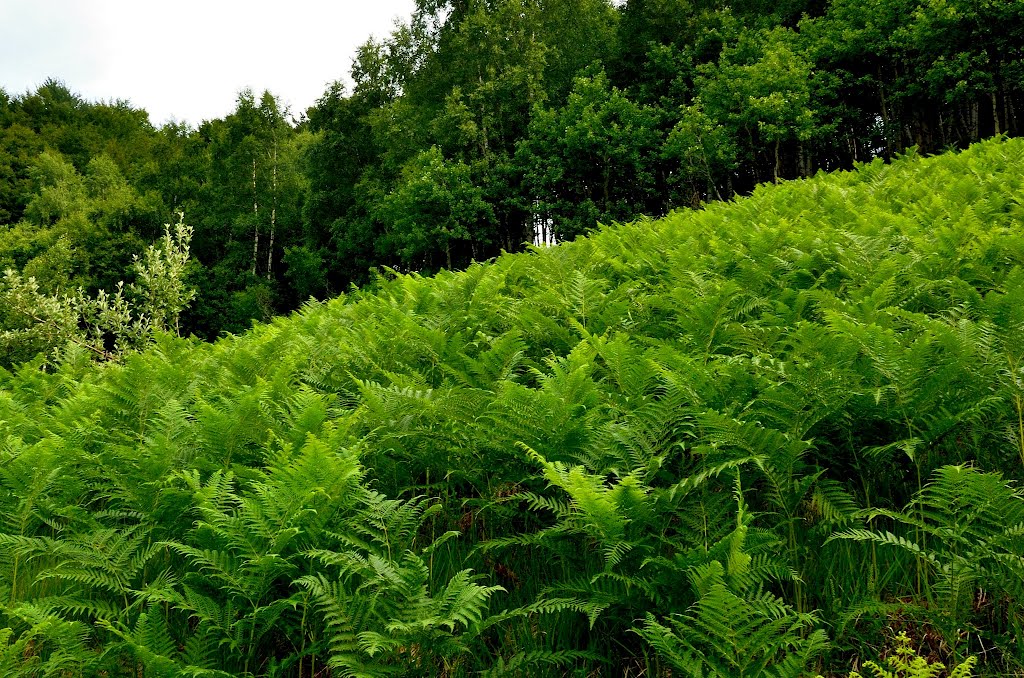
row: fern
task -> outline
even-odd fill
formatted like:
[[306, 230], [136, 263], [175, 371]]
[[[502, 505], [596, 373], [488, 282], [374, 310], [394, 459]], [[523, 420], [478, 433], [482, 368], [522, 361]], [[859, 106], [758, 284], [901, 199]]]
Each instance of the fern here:
[[79, 350], [65, 351], [59, 365], [36, 361], [0, 377], [0, 627], [9, 628], [5, 672], [67, 674], [172, 673], [187, 675], [464, 674], [486, 671], [520, 674], [680, 672], [674, 662], [702, 671], [790, 674], [820, 657], [820, 616], [839, 620], [831, 665], [878, 639], [868, 617], [895, 618], [939, 632], [952, 646], [983, 654], [992, 671], [1019, 665], [1024, 628], [1018, 481], [1022, 451], [1024, 260], [1019, 141], [995, 141], [956, 155], [907, 159], [760, 189], [748, 198], [598, 231], [592, 237], [430, 278], [389, 272], [369, 287], [208, 345], [167, 336], [120, 364], [94, 368]]
[[1002, 592], [1015, 601], [1024, 593], [1024, 570], [1021, 565], [1022, 547], [1020, 536], [1024, 530], [1024, 495], [996, 474], [980, 472], [969, 467], [947, 466], [936, 471], [933, 479], [904, 511], [872, 511], [871, 518], [888, 518], [906, 531], [905, 535], [879, 530], [849, 529], [837, 534], [833, 538], [872, 543], [905, 552], [923, 565], [927, 588], [920, 593], [940, 598], [943, 604], [927, 616], [948, 634], [951, 643], [955, 648], [957, 640], [954, 630], [971, 624], [973, 599], [978, 588]]
[[[902, 632], [896, 636], [892, 656], [885, 662], [886, 666], [881, 665], [873, 661], [864, 661], [864, 667], [876, 678], [937, 678], [945, 672], [946, 668], [942, 663], [931, 663], [926, 659], [916, 654], [911, 644], [911, 639]], [[977, 656], [971, 656], [951, 669], [948, 674], [948, 678], [970, 678], [978, 661]], [[860, 678], [861, 674], [852, 671], [849, 678]]]
[[323, 575], [304, 577], [297, 582], [309, 592], [326, 625], [326, 643], [330, 650], [328, 664], [345, 675], [378, 675], [391, 667], [404, 665], [424, 671], [423, 658], [411, 648], [429, 648], [431, 657], [454, 657], [467, 651], [455, 631], [459, 628], [469, 630], [481, 623], [490, 596], [502, 588], [480, 586], [469, 571], [459, 572], [434, 594], [429, 591], [429, 569], [419, 557], [407, 552], [401, 560], [393, 561], [372, 553], [314, 552], [309, 555], [338, 570], [337, 580], [331, 581]]
[[500, 657], [494, 666], [480, 675], [490, 678], [495, 678], [506, 675], [520, 675], [525, 670], [536, 671], [542, 668], [547, 669], [556, 669], [564, 672], [573, 665], [585, 660], [592, 662], [599, 662], [603, 660], [601, 656], [594, 653], [583, 651], [551, 650], [536, 650], [534, 651], [521, 651], [506, 659]]
[[31, 605], [23, 604], [5, 609], [5, 615], [16, 627], [0, 628], [0, 670], [5, 676], [46, 677], [57, 677], [72, 674], [87, 674], [97, 670], [97, 659], [88, 646], [89, 628], [80, 622], [65, 620]]
[[[734, 550], [727, 566], [716, 560], [692, 570], [692, 582], [700, 597], [686, 614], [669, 616], [666, 626], [649, 613], [642, 628], [636, 630], [670, 665], [687, 675], [708, 676], [803, 676], [809, 663], [829, 646], [824, 630], [811, 630], [818, 620], [812, 615], [798, 613], [772, 594], [758, 591], [737, 569], [745, 569], [743, 550]], [[737, 593], [726, 583], [729, 578], [736, 580], [741, 592]]]

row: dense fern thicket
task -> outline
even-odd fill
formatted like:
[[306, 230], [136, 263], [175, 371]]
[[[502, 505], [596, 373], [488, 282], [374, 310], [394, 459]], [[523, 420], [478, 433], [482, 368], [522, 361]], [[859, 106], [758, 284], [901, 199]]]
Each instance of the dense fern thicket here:
[[1024, 671], [1024, 495], [1018, 485], [1024, 466], [1024, 141], [992, 140], [958, 154], [866, 164], [856, 170], [759, 188], [752, 196], [647, 222], [605, 228], [592, 237], [427, 278], [403, 275], [211, 345], [166, 337], [151, 350], [102, 367], [71, 349], [57, 369], [36, 361], [0, 379], [0, 673], [27, 676], [625, 675], [796, 676], [815, 671], [843, 676], [905, 632], [919, 654], [952, 666], [975, 654], [982, 674]]

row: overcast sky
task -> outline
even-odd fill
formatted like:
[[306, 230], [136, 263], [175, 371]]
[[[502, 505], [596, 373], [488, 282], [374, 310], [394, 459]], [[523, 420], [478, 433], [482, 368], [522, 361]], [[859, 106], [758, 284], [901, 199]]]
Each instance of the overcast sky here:
[[395, 18], [409, 18], [415, 0], [157, 0], [0, 0], [0, 87], [12, 94], [21, 94], [53, 76], [89, 100], [123, 99], [149, 112], [151, 121], [158, 126], [172, 119], [194, 124], [232, 112], [239, 89], [250, 87], [259, 95], [265, 88], [283, 99], [296, 117], [317, 100], [332, 80], [347, 80], [354, 50], [371, 35], [387, 36]]

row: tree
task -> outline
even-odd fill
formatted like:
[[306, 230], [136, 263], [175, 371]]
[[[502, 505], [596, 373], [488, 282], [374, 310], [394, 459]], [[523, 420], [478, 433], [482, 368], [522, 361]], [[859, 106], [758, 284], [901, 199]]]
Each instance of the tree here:
[[698, 97], [691, 105], [681, 107], [678, 115], [679, 119], [668, 136], [663, 148], [663, 155], [677, 165], [675, 171], [669, 179], [681, 203], [695, 206], [706, 199], [723, 198], [723, 190], [728, 196], [728, 189], [719, 186], [730, 186], [730, 176], [737, 165], [737, 150], [734, 138], [724, 126], [716, 123], [706, 112], [702, 100]]
[[97, 156], [89, 162], [83, 175], [59, 153], [47, 151], [39, 155], [29, 170], [33, 191], [25, 207], [23, 220], [0, 233], [0, 266], [17, 270], [35, 278], [42, 289], [51, 292], [60, 287], [82, 287], [93, 293], [101, 287], [109, 289], [127, 274], [131, 266], [131, 254], [156, 235], [157, 229], [154, 225], [165, 211], [162, 202], [155, 194], [141, 195], [127, 183], [116, 164], [106, 155]]
[[603, 70], [577, 79], [566, 104], [558, 109], [536, 109], [527, 139], [520, 144], [517, 159], [523, 172], [525, 189], [534, 201], [532, 207], [535, 213], [554, 220], [559, 238], [571, 237], [593, 228], [598, 221], [625, 220], [642, 214], [660, 212], [654, 170], [659, 145], [658, 116], [656, 109], [632, 102], [626, 94], [610, 84]]
[[43, 143], [31, 129], [17, 122], [4, 121], [0, 123], [0, 225], [16, 223], [22, 218], [25, 206], [24, 196], [31, 192], [31, 179], [28, 172], [33, 160], [43, 149]]
[[178, 223], [172, 227], [168, 224], [161, 240], [147, 248], [142, 257], [134, 257], [135, 280], [127, 285], [120, 280], [111, 294], [102, 289], [92, 296], [82, 288], [46, 294], [33, 276], [26, 277], [8, 268], [0, 282], [0, 296], [5, 310], [0, 319], [4, 324], [0, 329], [0, 342], [5, 348], [5, 362], [8, 366], [18, 359], [28, 359], [34, 351], [59, 351], [69, 344], [77, 345], [102, 359], [115, 359], [127, 351], [139, 349], [161, 332], [179, 332], [178, 320], [181, 313], [196, 296], [196, 292], [185, 281], [193, 229], [184, 223], [184, 216], [180, 213]]
[[454, 263], [464, 265], [478, 256], [481, 247], [489, 244], [494, 220], [493, 209], [484, 201], [481, 189], [473, 185], [468, 166], [458, 161], [446, 161], [438, 148], [434, 146], [415, 157], [403, 170], [401, 179], [395, 190], [381, 199], [375, 210], [375, 217], [385, 225], [385, 234], [377, 249], [385, 254], [394, 252], [405, 267], [417, 269], [436, 269], [441, 254], [446, 268], [451, 269]]
[[[208, 149], [207, 181], [202, 188], [197, 225], [197, 258], [203, 265], [205, 299], [196, 321], [205, 334], [215, 333], [223, 329], [237, 331], [246, 328], [254, 317], [266, 319], [278, 308], [278, 284], [284, 277], [278, 265], [285, 249], [296, 244], [300, 238], [302, 199], [305, 188], [298, 166], [304, 140], [286, 120], [287, 113], [273, 95], [265, 91], [258, 102], [250, 89], [239, 94], [235, 111], [224, 119], [204, 123], [200, 130]], [[254, 305], [246, 289], [259, 287], [259, 298], [267, 302]]]
[[[809, 172], [806, 144], [817, 135], [825, 134], [829, 128], [820, 124], [813, 107], [811, 83], [812, 64], [795, 49], [793, 32], [779, 28], [766, 33], [745, 32], [736, 44], [725, 49], [717, 63], [701, 66], [695, 85], [703, 111], [715, 122], [727, 127], [741, 152], [741, 157], [752, 170], [754, 181], [770, 179], [777, 181], [784, 175], [784, 150], [802, 175]], [[762, 169], [766, 163], [771, 168], [767, 172]]]
[[366, 273], [373, 264], [373, 227], [367, 221], [357, 186], [365, 173], [379, 161], [380, 152], [366, 116], [373, 107], [365, 94], [346, 96], [343, 85], [335, 82], [308, 112], [308, 127], [312, 136], [302, 160], [304, 173], [308, 182], [308, 190], [303, 209], [303, 258], [316, 257], [325, 270], [324, 288], [341, 289], [350, 282], [364, 282]]

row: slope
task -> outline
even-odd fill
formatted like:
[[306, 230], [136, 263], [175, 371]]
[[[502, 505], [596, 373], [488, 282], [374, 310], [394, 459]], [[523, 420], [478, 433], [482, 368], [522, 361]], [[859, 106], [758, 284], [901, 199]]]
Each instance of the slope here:
[[99, 369], [72, 351], [56, 371], [36, 362], [0, 378], [0, 665], [6, 675], [328, 675], [461, 675], [483, 671], [514, 675], [792, 675], [878, 652], [889, 628], [907, 630], [922, 645], [951, 658], [987, 649], [986, 671], [1020, 668], [1024, 611], [1024, 497], [1008, 479], [1024, 478], [1024, 236], [1024, 141], [992, 140], [962, 153], [865, 165], [856, 170], [759, 188], [751, 197], [603, 230], [592, 237], [427, 278], [402, 275], [210, 345], [165, 337], [151, 350]]

